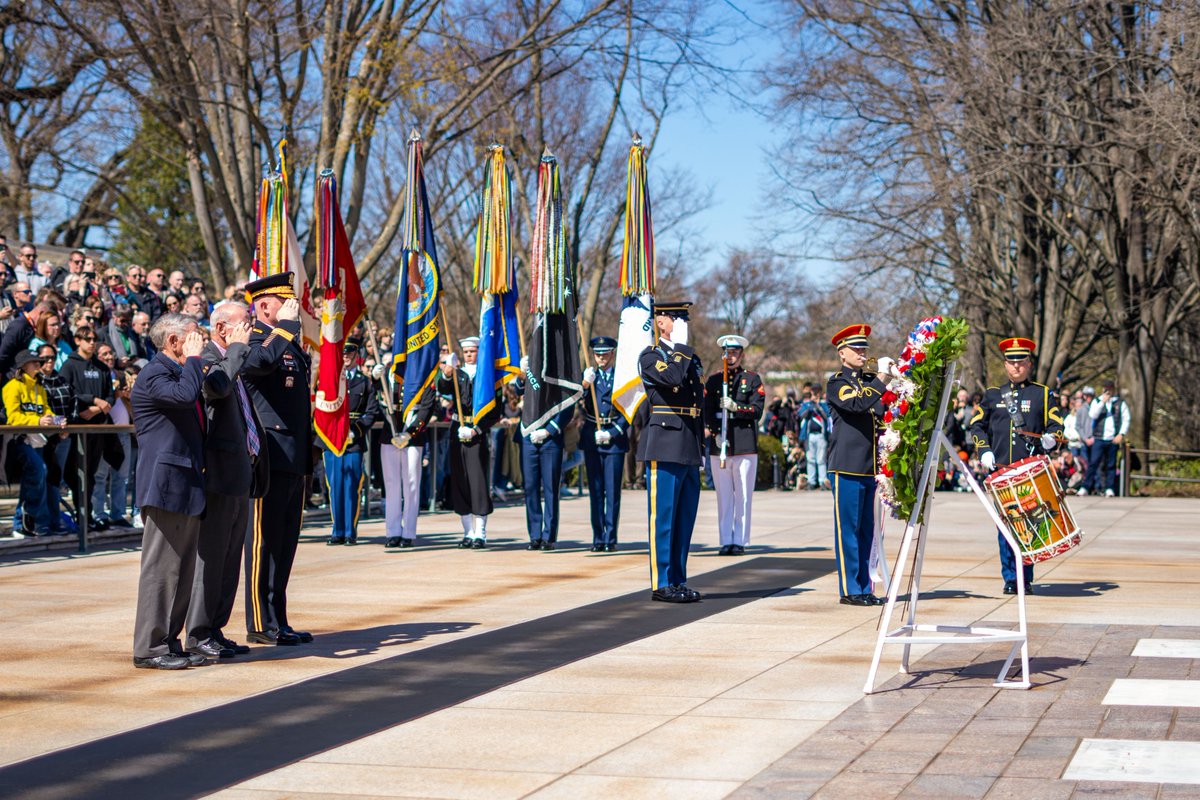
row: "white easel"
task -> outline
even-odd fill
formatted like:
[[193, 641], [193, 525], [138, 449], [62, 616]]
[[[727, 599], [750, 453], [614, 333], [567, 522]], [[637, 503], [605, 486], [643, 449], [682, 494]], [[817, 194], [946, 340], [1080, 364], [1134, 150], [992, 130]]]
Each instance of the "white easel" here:
[[[1021, 552], [1008, 526], [946, 436], [943, 429], [956, 369], [954, 364], [946, 367], [938, 414], [919, 478], [917, 499], [905, 529], [898, 558], [890, 580], [871, 666], [864, 688], [866, 694], [872, 694], [884, 644], [902, 644], [903, 648], [900, 671], [908, 674], [911, 646], [915, 644], [991, 644], [999, 642], [1012, 642], [1011, 649], [993, 686], [1000, 688], [1029, 689], [1028, 648], [1024, 582]], [[918, 624], [916, 620], [923, 558], [929, 525], [937, 463], [943, 451], [947, 453], [1012, 549], [1016, 563], [1018, 627], [1015, 631], [966, 625]], [[892, 631], [889, 627], [915, 535], [916, 549], [911, 572], [907, 618], [904, 624]], [[1021, 681], [1006, 678], [1019, 650], [1021, 658]]]

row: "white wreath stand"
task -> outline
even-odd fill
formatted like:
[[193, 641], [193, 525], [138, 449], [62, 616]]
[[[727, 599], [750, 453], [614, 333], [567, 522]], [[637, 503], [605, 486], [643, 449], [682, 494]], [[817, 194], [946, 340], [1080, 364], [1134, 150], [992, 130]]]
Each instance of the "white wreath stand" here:
[[[938, 414], [920, 475], [917, 499], [905, 529], [895, 570], [888, 583], [887, 598], [883, 611], [871, 666], [863, 691], [868, 694], [875, 692], [875, 682], [884, 644], [899, 644], [903, 646], [900, 671], [908, 674], [911, 646], [915, 644], [980, 644], [985, 646], [999, 642], [1011, 642], [1011, 649], [993, 686], [1010, 689], [1029, 689], [1028, 648], [1024, 582], [1021, 552], [1011, 531], [945, 434], [943, 428], [956, 370], [953, 364], [946, 368]], [[1016, 577], [1019, 626], [1016, 631], [967, 625], [918, 624], [917, 616], [921, 574], [933, 496], [933, 482], [936, 478], [936, 466], [943, 450], [951, 456], [950, 460], [960, 472], [1012, 549], [1017, 566]], [[896, 629], [890, 629], [901, 582], [915, 538], [916, 549], [911, 571], [906, 622]], [[1007, 676], [1019, 651], [1021, 662], [1021, 680], [1008, 680]]]

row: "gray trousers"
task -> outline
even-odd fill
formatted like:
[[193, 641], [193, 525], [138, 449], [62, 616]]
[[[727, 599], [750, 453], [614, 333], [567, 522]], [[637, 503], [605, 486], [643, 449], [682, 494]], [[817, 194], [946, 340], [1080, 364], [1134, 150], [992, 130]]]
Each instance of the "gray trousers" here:
[[191, 594], [200, 526], [200, 518], [153, 507], [142, 508], [145, 524], [143, 538], [134, 637], [134, 657], [146, 658], [182, 651], [179, 636], [183, 628]]
[[200, 527], [196, 564], [186, 622], [188, 647], [194, 647], [211, 639], [214, 632], [221, 631], [229, 621], [240, 579], [241, 561], [249, 515], [249, 498], [245, 496], [232, 496], [207, 492], [206, 497], [206, 511]]

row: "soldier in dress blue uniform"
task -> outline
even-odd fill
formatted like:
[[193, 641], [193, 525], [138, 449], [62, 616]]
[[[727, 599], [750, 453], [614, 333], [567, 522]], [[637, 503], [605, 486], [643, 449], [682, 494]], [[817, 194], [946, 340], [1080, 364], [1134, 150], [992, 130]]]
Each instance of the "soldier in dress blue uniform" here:
[[310, 360], [300, 343], [299, 303], [294, 293], [291, 273], [279, 273], [246, 284], [246, 299], [253, 304], [256, 319], [249, 341], [249, 352], [239, 371], [265, 432], [270, 466], [267, 494], [253, 500], [246, 544], [246, 609], [248, 640], [260, 644], [291, 645], [312, 641], [311, 633], [293, 630], [287, 618], [286, 591], [298, 543], [302, 519], [306, 478], [312, 471], [312, 413], [310, 401]]
[[[1049, 387], [1029, 381], [1036, 342], [1029, 338], [1013, 337], [999, 341], [999, 348], [1005, 359], [1005, 369], [1009, 382], [987, 389], [970, 422], [970, 435], [978, 453], [981, 465], [990, 472], [999, 466], [1005, 466], [1030, 457], [1041, 455], [1054, 447], [1064, 428], [1055, 394]], [[1005, 594], [1017, 594], [1015, 556], [1003, 535], [998, 531], [999, 550]], [[1033, 565], [1023, 565], [1025, 592], [1032, 594]]]
[[616, 339], [598, 335], [589, 342], [596, 364], [584, 371], [585, 398], [580, 402], [583, 415], [580, 444], [584, 454], [588, 483], [593, 540], [591, 551], [596, 552], [617, 550], [623, 467], [629, 444], [627, 434], [628, 422], [612, 403], [615, 372], [614, 367]]
[[647, 418], [638, 443], [638, 459], [645, 463], [649, 508], [649, 533], [652, 600], [686, 604], [700, 600], [700, 593], [686, 586], [686, 563], [699, 501], [703, 429], [702, 415], [703, 393], [702, 364], [688, 343], [688, 302], [656, 303], [653, 309], [658, 344], [643, 351], [639, 358], [639, 373], [646, 390]]
[[[748, 339], [730, 333], [716, 340], [729, 367], [711, 374], [705, 385], [704, 419], [710, 436], [709, 455], [709, 469], [717, 495], [718, 529], [722, 555], [742, 555], [749, 541], [751, 518], [751, 507], [757, 472], [757, 425], [765, 405], [765, 391], [759, 374], [744, 369], [742, 362]], [[726, 435], [725, 465], [720, 465], [722, 426]]]
[[361, 340], [352, 338], [344, 344], [343, 362], [346, 378], [346, 404], [349, 409], [350, 425], [349, 439], [342, 455], [334, 454], [322, 440], [324, 468], [330, 500], [332, 528], [328, 545], [355, 545], [364, 479], [363, 457], [369, 443], [369, 434], [371, 427], [381, 414], [373, 383], [360, 369]]
[[836, 347], [843, 367], [829, 378], [826, 395], [831, 408], [833, 427], [827, 457], [827, 465], [834, 494], [835, 516], [835, 552], [839, 573], [840, 604], [863, 606], [879, 605], [885, 601], [872, 594], [869, 573], [870, 550], [874, 532], [874, 509], [877, 437], [877, 421], [886, 411], [881, 399], [886, 387], [875, 373], [862, 370], [867, 362], [868, 339], [871, 329], [869, 325], [855, 324], [843, 329], [833, 336], [831, 342]]

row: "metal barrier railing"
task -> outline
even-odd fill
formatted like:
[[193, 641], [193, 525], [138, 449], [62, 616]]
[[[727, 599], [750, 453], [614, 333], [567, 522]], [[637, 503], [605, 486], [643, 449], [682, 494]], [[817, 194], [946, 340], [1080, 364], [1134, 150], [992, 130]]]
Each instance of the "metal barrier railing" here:
[[1135, 455], [1142, 457], [1142, 465], [1143, 473], [1134, 475], [1131, 468], [1123, 469], [1122, 494], [1126, 496], [1130, 494], [1133, 481], [1152, 482], [1156, 481], [1189, 484], [1200, 484], [1200, 478], [1157, 475], [1151, 474], [1152, 465], [1156, 458], [1164, 457], [1174, 459], [1200, 459], [1200, 452], [1165, 450], [1138, 448], [1133, 448], [1126, 444], [1122, 448], [1123, 461], [1125, 465], [1132, 464], [1131, 458]]
[[87, 490], [88, 482], [87, 468], [88, 458], [89, 434], [113, 434], [134, 432], [134, 425], [100, 424], [102, 425], [73, 424], [60, 426], [0, 426], [0, 435], [10, 435], [35, 434], [52, 435], [65, 432], [74, 438], [77, 457], [77, 478], [81, 487], [78, 500], [76, 504], [79, 546], [79, 552], [83, 553], [88, 551], [88, 543], [91, 497]]

